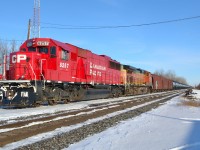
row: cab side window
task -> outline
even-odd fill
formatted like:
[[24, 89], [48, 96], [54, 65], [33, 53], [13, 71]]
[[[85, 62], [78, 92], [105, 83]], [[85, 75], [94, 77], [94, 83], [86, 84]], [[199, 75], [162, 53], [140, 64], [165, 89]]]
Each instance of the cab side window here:
[[61, 51], [61, 59], [64, 60], [68, 60], [69, 56], [69, 55], [68, 51], [67, 51], [63, 49]]
[[25, 52], [26, 50], [27, 49], [23, 48], [19, 50], [22, 52]]
[[56, 56], [56, 47], [54, 46], [50, 48], [50, 56], [51, 58], [55, 58]]

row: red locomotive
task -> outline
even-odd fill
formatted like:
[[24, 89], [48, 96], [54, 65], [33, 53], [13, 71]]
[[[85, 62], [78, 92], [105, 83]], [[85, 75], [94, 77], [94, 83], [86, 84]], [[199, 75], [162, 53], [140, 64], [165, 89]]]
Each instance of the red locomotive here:
[[[98, 55], [93, 53], [89, 50], [83, 49], [67, 43], [63, 43], [49, 38], [36, 38], [25, 41], [21, 46], [19, 51], [10, 54], [10, 58], [9, 69], [6, 74], [6, 80], [0, 80], [0, 95], [1, 99], [5, 104], [31, 106], [39, 104], [44, 101], [48, 101], [50, 105], [60, 101], [66, 102], [76, 100], [83, 100], [112, 97], [123, 95], [143, 94], [152, 91], [152, 89], [156, 89], [160, 88], [160, 80], [164, 85], [165, 83], [153, 75], [153, 79], [150, 72], [132, 67], [127, 65], [123, 65], [106, 55]], [[172, 89], [172, 81], [170, 81], [166, 84], [170, 84], [164, 89]], [[158, 90], [162, 90], [162, 88]]]

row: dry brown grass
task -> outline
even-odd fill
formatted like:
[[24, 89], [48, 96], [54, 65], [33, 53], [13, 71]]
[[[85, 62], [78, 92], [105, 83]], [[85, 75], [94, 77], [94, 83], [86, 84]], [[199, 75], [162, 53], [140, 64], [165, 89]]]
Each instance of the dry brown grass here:
[[200, 101], [188, 100], [186, 101], [182, 101], [182, 105], [186, 106], [199, 107], [200, 107]]

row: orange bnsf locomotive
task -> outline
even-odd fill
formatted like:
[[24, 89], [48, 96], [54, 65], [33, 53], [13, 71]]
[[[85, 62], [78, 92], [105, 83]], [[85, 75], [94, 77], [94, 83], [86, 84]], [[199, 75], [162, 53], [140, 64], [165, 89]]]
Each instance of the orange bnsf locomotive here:
[[[154, 77], [153, 79], [150, 72], [132, 67], [127, 65], [123, 65], [109, 57], [105, 55], [98, 55], [93, 53], [89, 50], [83, 49], [73, 45], [61, 42], [48, 38], [36, 38], [25, 41], [21, 46], [19, 51], [11, 53], [9, 64], [6, 64], [9, 68], [4, 75], [4, 80], [0, 80], [0, 98], [3, 104], [25, 106], [35, 106], [47, 100], [50, 105], [61, 101], [66, 102], [80, 100], [85, 100], [101, 98], [116, 97], [123, 95], [129, 95], [149, 93], [159, 85]], [[172, 89], [172, 82], [168, 82], [168, 86], [164, 89]]]

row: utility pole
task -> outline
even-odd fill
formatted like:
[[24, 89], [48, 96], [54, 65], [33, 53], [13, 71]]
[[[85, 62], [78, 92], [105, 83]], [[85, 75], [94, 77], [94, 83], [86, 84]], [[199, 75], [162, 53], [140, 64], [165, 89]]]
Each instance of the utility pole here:
[[40, 0], [34, 0], [34, 12], [32, 24], [32, 37], [35, 38], [40, 37]]
[[5, 80], [6, 80], [6, 69], [7, 63], [6, 54], [3, 55], [4, 59], [3, 57], [4, 61], [3, 66], [3, 74], [2, 79]]

